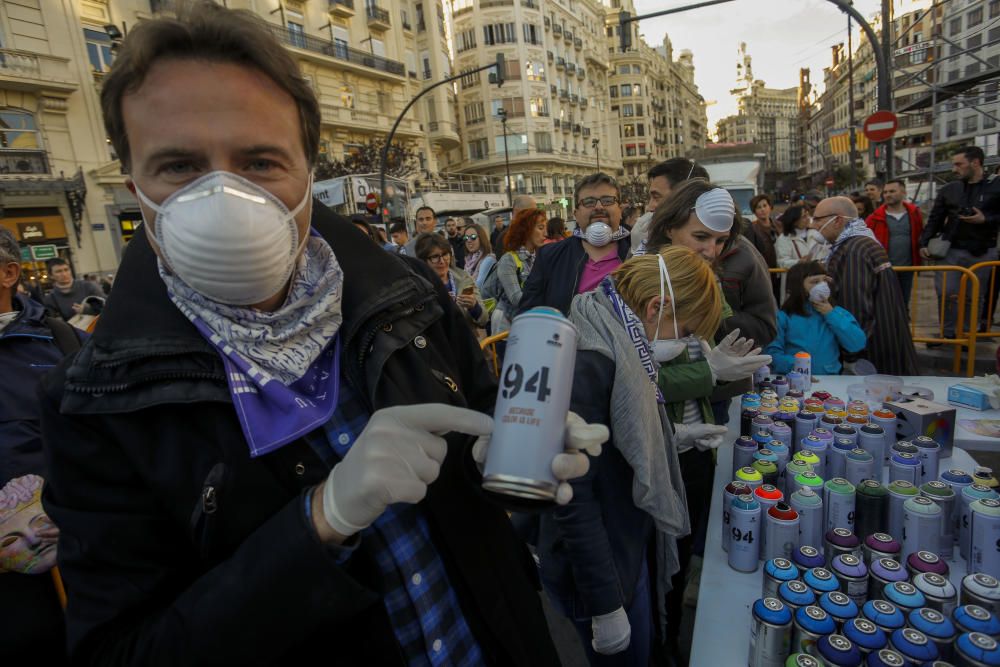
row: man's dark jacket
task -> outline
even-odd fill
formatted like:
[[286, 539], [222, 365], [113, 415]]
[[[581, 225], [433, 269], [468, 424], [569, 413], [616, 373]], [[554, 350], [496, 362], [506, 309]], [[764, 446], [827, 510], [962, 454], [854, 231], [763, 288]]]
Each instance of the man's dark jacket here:
[[[970, 184], [964, 180], [956, 180], [942, 186], [930, 212], [926, 226], [920, 239], [920, 247], [926, 247], [930, 239], [939, 234], [952, 242], [952, 248], [965, 250], [975, 256], [981, 255], [991, 248], [996, 247], [998, 228], [1000, 224], [1000, 177], [984, 175], [984, 179], [975, 184]], [[958, 217], [962, 208], [979, 208], [985, 216], [985, 224], [974, 224], [963, 222]]]
[[[580, 238], [574, 236], [557, 243], [547, 244], [538, 249], [534, 264], [524, 286], [520, 303], [517, 309], [519, 313], [533, 307], [544, 306], [556, 308], [568, 316], [572, 299], [577, 293], [577, 288], [588, 259], [588, 255]], [[626, 237], [616, 242], [618, 257], [623, 261], [627, 258], [630, 247], [630, 238]]]
[[[70, 596], [67, 617], [69, 650], [78, 663], [98, 665], [303, 664], [317, 660], [339, 665], [404, 665], [382, 601], [379, 570], [365, 540], [341, 566], [334, 551], [319, 542], [305, 513], [304, 492], [327, 477], [328, 469], [307, 442], [299, 440], [252, 460], [235, 413], [219, 356], [169, 300], [146, 236], [138, 233], [125, 255], [114, 291], [93, 336], [70, 364], [64, 364], [42, 387], [43, 427], [51, 474], [43, 496], [46, 509], [61, 529], [59, 563]], [[424, 264], [387, 254], [319, 203], [314, 204], [313, 225], [331, 245], [344, 271], [341, 374], [370, 409], [436, 401], [489, 411], [496, 389], [472, 333], [440, 284]], [[453, 435], [439, 476], [420, 505], [464, 614], [490, 665], [558, 664], [537, 594], [534, 565], [503, 511], [482, 496], [468, 437]]]

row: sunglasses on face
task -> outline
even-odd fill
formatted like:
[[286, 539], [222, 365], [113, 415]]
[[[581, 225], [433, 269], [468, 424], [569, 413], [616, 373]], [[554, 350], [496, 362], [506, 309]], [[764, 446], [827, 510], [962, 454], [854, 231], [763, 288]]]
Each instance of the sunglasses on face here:
[[582, 199], [578, 202], [579, 207], [588, 208], [588, 209], [593, 208], [600, 202], [602, 206], [607, 207], [618, 203], [619, 201], [618, 197], [614, 196], [603, 196], [601, 197], [589, 197]]
[[478, 235], [476, 234], [471, 234], [464, 236], [464, 241], [476, 240], [478, 239]]

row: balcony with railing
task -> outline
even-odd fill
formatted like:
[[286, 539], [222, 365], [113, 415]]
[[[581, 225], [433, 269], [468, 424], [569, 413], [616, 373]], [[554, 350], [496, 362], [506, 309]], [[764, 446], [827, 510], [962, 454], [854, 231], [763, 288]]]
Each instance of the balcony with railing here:
[[581, 66], [577, 68], [577, 78], [582, 80], [586, 78], [586, 73], [585, 69]]
[[559, 129], [560, 127], [561, 122], [560, 119], [556, 118], [558, 119], [554, 119], [553, 124], [554, 122], [554, 129]]
[[23, 149], [0, 149], [0, 175], [13, 175], [24, 174], [45, 175], [50, 173], [48, 158], [45, 150]]
[[555, 84], [551, 84], [550, 87], [550, 92], [552, 95], [556, 95], [558, 91], [557, 87]]
[[544, 17], [543, 19], [544, 27], [547, 31], [551, 29], [551, 21], [549, 17]]
[[582, 126], [579, 124], [574, 124], [572, 128], [573, 134], [577, 135], [581, 134], [582, 130]]
[[335, 16], [343, 18], [349, 18], [354, 16], [355, 10], [354, 0], [329, 0], [328, 11]]
[[391, 21], [389, 11], [375, 5], [366, 5], [366, 13], [368, 26], [373, 29], [378, 30], [388, 30], [391, 26]]
[[575, 73], [576, 71], [576, 65], [573, 63], [570, 62], [566, 63], [566, 72], [571, 75]]
[[556, 36], [562, 35], [563, 31], [561, 24], [553, 23], [552, 27], [552, 31], [554, 35], [558, 35]]
[[458, 146], [460, 141], [456, 125], [450, 121], [430, 121], [428, 124], [429, 136], [430, 142], [438, 144], [443, 150], [449, 150]]
[[582, 50], [583, 46], [583, 41], [581, 38], [575, 37], [574, 40], [574, 48], [577, 50]]
[[412, 32], [412, 25], [410, 21], [405, 17], [401, 17], [401, 25], [404, 30]]
[[566, 65], [566, 60], [562, 57], [557, 57], [556, 60], [556, 65], [557, 69], [561, 70], [565, 69]]
[[572, 104], [578, 104], [580, 98], [577, 94], [573, 94], [570, 96], [570, 100]]
[[580, 97], [580, 105], [581, 109], [586, 109], [588, 106], [588, 98], [584, 97]]
[[552, 51], [547, 51], [547, 58], [549, 62], [552, 62], [554, 59], [554, 55]]
[[561, 100], [566, 101], [570, 100], [570, 96], [568, 91], [564, 89], [561, 89], [559, 95]]
[[573, 33], [569, 30], [568, 29], [564, 31], [564, 35], [563, 36], [566, 43], [572, 43], [574, 37]]
[[582, 136], [586, 138], [591, 136], [591, 129], [587, 127], [583, 128]]
[[314, 54], [318, 54], [355, 65], [372, 69], [392, 75], [403, 77], [405, 73], [405, 67], [402, 63], [349, 47], [340, 43], [331, 42], [299, 33], [293, 33], [281, 26], [269, 25], [269, 29], [279, 41], [295, 48]]
[[9, 49], [0, 49], [0, 85], [3, 89], [26, 91], [41, 91], [45, 90], [69, 93], [77, 89], [78, 85], [74, 80], [69, 65], [68, 59], [25, 51]]

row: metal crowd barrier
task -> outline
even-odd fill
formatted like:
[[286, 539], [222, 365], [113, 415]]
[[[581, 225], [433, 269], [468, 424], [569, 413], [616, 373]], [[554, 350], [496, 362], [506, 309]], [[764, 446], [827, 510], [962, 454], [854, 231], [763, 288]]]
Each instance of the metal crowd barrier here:
[[499, 359], [496, 348], [497, 343], [501, 341], [506, 340], [509, 334], [509, 330], [498, 334], [484, 338], [480, 342], [481, 349], [486, 353], [491, 364], [492, 364], [495, 376], [499, 377], [500, 366], [499, 365]]

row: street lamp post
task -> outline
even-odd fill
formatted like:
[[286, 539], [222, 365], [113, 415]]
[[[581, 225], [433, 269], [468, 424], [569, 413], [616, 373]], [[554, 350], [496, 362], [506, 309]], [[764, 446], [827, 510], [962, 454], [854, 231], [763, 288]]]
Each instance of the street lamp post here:
[[595, 152], [597, 164], [597, 172], [601, 171], [600, 163], [599, 148], [600, 139], [595, 137], [592, 141], [592, 146]]
[[510, 174], [508, 148], [506, 124], [507, 124], [507, 110], [502, 106], [497, 112], [502, 125], [505, 164], [506, 180], [506, 189], [508, 201], [508, 206], [512, 206], [512, 200]]

